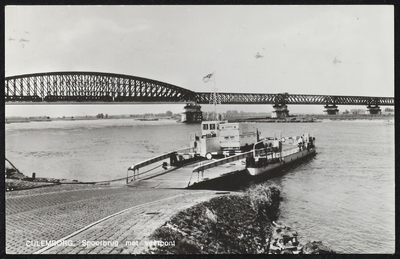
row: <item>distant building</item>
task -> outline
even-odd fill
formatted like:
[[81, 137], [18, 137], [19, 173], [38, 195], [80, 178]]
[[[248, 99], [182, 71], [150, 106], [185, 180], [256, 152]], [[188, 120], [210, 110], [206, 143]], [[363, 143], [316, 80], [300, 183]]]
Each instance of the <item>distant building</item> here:
[[366, 114], [366, 110], [362, 109], [353, 109], [349, 112], [351, 112], [351, 114], [355, 115], [362, 114]]
[[381, 114], [388, 115], [394, 115], [395, 113], [395, 109], [387, 107], [388, 108], [383, 109], [381, 112]]

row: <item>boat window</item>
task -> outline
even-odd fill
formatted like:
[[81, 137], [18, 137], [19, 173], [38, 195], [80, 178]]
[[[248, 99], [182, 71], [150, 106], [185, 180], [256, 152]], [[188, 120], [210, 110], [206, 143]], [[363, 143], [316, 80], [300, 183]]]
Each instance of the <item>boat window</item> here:
[[215, 124], [210, 124], [210, 130], [215, 130]]
[[208, 124], [203, 124], [203, 130], [208, 130]]

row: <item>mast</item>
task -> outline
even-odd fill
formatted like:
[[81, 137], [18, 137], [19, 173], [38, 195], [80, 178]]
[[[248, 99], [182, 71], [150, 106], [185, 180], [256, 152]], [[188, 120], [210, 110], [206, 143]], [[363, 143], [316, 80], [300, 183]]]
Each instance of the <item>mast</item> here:
[[[216, 92], [217, 88], [216, 87], [216, 81], [215, 70], [214, 73], [214, 81], [213, 79], [214, 83], [214, 88], [213, 97], [214, 113], [214, 120], [215, 120], [219, 121], [219, 117], [217, 111], [217, 104], [218, 104]], [[221, 104], [220, 102], [219, 100], [219, 104]]]
[[[221, 102], [217, 100], [217, 96], [216, 91], [217, 90], [216, 86], [215, 71], [213, 73], [206, 75], [208, 76], [203, 77], [203, 80], [205, 83], [209, 81], [211, 78], [211, 76], [214, 83], [214, 86], [213, 91], [210, 95], [209, 104], [214, 106], [214, 115], [212, 119], [215, 120], [219, 121], [219, 117], [217, 111], [217, 105], [218, 103], [221, 104]], [[209, 113], [211, 112], [207, 112], [207, 121], [209, 118]]]

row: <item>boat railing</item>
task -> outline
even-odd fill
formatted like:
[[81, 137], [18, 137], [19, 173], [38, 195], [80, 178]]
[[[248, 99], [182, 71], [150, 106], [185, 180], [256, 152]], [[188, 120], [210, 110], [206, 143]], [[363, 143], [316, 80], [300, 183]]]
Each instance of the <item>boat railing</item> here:
[[[175, 159], [177, 155], [182, 157], [185, 155], [189, 156], [189, 158], [191, 158], [197, 155], [196, 150], [194, 147], [188, 147], [190, 148], [186, 148], [173, 151], [154, 157], [135, 164], [128, 168], [127, 173], [127, 184], [128, 182], [128, 177], [129, 179], [128, 173], [129, 171], [133, 171], [133, 180], [139, 179], [139, 176], [149, 172], [159, 167], [159, 166], [150, 169], [144, 172], [140, 173], [139, 174], [139, 169], [146, 166], [168, 158], [175, 157]], [[162, 166], [164, 165], [159, 165]]]
[[136, 170], [140, 168], [151, 164], [168, 158], [172, 156], [171, 155], [175, 154], [180, 155], [194, 155], [195, 153], [195, 148], [189, 147], [191, 148], [186, 148], [169, 152], [155, 157], [151, 158], [135, 164], [128, 168], [128, 170]]
[[192, 172], [194, 173], [197, 172], [204, 172], [204, 170], [208, 169], [231, 162], [239, 160], [244, 158], [249, 157], [253, 155], [253, 151], [249, 151], [247, 152], [241, 153], [236, 155], [230, 156], [204, 164], [202, 164], [194, 168]]
[[204, 170], [219, 166], [227, 163], [254, 156], [261, 156], [266, 155], [265, 149], [263, 148], [259, 148], [261, 149], [257, 149], [250, 151], [245, 152], [230, 156], [207, 163], [202, 163], [198, 166], [194, 168], [192, 172], [203, 172]]

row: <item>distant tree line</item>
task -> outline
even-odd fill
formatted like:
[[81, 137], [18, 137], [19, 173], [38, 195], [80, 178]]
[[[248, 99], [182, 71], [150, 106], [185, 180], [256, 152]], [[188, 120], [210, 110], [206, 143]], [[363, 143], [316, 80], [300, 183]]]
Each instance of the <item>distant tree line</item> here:
[[178, 114], [174, 114], [169, 110], [164, 113], [153, 113], [137, 114], [133, 114], [129, 116], [132, 117], [137, 118], [142, 117], [159, 117], [163, 118], [168, 117], [175, 117], [180, 115]]
[[[364, 109], [353, 109], [349, 112], [354, 115], [361, 114], [365, 114], [366, 112], [366, 110]], [[346, 114], [348, 114], [347, 112]]]
[[[221, 119], [238, 119], [254, 117], [270, 117], [271, 115], [271, 113], [265, 112], [248, 112], [233, 110], [227, 110], [227, 111], [223, 113], [219, 113], [220, 120]], [[203, 118], [207, 119], [211, 119], [216, 118], [215, 113], [214, 111], [210, 112], [203, 112]]]
[[108, 114], [103, 115], [105, 114], [101, 113], [100, 113], [95, 117], [100, 118], [108, 118]]

